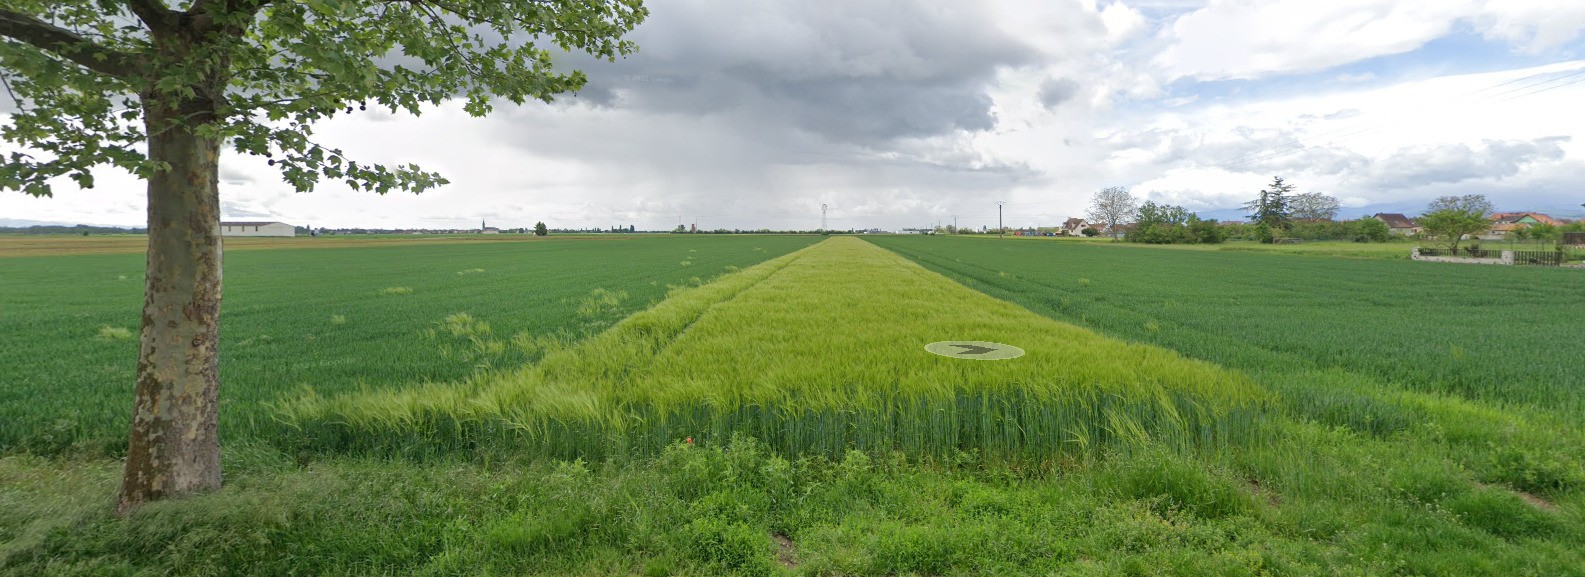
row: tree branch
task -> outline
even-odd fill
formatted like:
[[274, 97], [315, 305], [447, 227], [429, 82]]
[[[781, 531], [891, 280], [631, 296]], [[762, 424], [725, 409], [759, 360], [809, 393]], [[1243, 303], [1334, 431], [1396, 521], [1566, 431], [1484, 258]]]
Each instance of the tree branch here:
[[217, 11], [225, 11], [229, 9], [252, 16], [275, 0], [196, 0], [186, 13], [193, 17], [213, 21]]
[[169, 29], [173, 23], [172, 18], [175, 13], [159, 0], [127, 0], [127, 5], [132, 12], [152, 30], [156, 31]]
[[187, 13], [196, 14], [208, 12], [212, 12], [218, 5], [229, 5], [233, 8], [239, 10], [254, 12], [273, 2], [273, 0], [197, 0]]
[[15, 11], [0, 9], [0, 37], [10, 38], [57, 55], [96, 72], [121, 79], [130, 79], [140, 72], [143, 63], [132, 55], [102, 47], [72, 31]]

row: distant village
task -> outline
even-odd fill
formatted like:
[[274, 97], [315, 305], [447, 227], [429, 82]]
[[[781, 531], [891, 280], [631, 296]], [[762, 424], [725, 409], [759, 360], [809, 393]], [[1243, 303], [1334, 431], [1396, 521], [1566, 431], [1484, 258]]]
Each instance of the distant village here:
[[[534, 227], [500, 228], [483, 223], [477, 228], [317, 228], [274, 221], [224, 221], [222, 225], [222, 235], [234, 237], [283, 237], [333, 235], [394, 234], [426, 235], [503, 234], [535, 234]], [[657, 234], [666, 233], [707, 234], [998, 234], [996, 227], [962, 228], [951, 225], [924, 227], [908, 227], [896, 230], [870, 229], [797, 230], [747, 229], [702, 229], [695, 225], [683, 225], [663, 230], [640, 230], [634, 224], [602, 228], [550, 228], [547, 232], [553, 234]], [[1491, 213], [1487, 230], [1464, 237], [1469, 240], [1491, 241], [1528, 240], [1526, 232], [1540, 228], [1576, 228], [1584, 219], [1568, 219], [1532, 211]], [[1012, 236], [1071, 237], [1126, 237], [1136, 226], [1132, 223], [1118, 225], [1115, 231], [1105, 225], [1079, 217], [1071, 217], [1057, 225], [1009, 227], [1001, 233]], [[73, 226], [38, 225], [26, 227], [0, 227], [0, 232], [27, 234], [142, 234], [146, 229], [79, 225]], [[1397, 238], [1419, 238], [1424, 231], [1415, 218], [1401, 213], [1377, 213], [1368, 217], [1385, 223], [1389, 236]], [[1219, 227], [1235, 232], [1230, 238], [1239, 238], [1236, 231], [1252, 224], [1241, 220], [1223, 220], [1216, 223]], [[1306, 240], [1344, 240], [1323, 238]], [[1342, 221], [1333, 224], [1342, 224], [1355, 221]]]
[[[1490, 215], [1490, 228], [1485, 231], [1465, 238], [1493, 241], [1511, 239], [1520, 231], [1539, 225], [1565, 227], [1582, 219], [1557, 218], [1540, 212], [1498, 212]], [[1012, 228], [1008, 229], [1007, 234], [1017, 236], [1110, 236], [1113, 231], [1104, 225], [1096, 225], [1082, 218], [1069, 218], [1061, 226]], [[1396, 237], [1414, 237], [1423, 233], [1423, 228], [1412, 218], [1401, 213], [1378, 213], [1365, 218], [1373, 218], [1386, 224], [1389, 234]], [[961, 232], [968, 233], [985, 231], [955, 231], [950, 226], [937, 229], [908, 229], [917, 232], [948, 233]], [[1217, 223], [1221, 227], [1231, 228], [1251, 225], [1249, 221], [1235, 220], [1224, 220]], [[1133, 229], [1132, 223], [1117, 226], [1117, 233], [1124, 236]], [[1086, 229], [1092, 230], [1093, 234], [1084, 234]]]
[[[297, 226], [279, 222], [228, 222], [222, 223], [222, 232], [227, 236], [275, 236], [279, 237], [323, 235], [372, 234], [437, 234], [450, 235], [473, 234], [534, 234], [534, 227], [500, 228], [481, 223], [481, 227], [460, 229], [378, 228], [317, 228]], [[842, 234], [998, 234], [996, 227], [962, 228], [951, 225], [928, 227], [911, 227], [898, 230], [868, 229], [845, 229], [841, 230], [701, 229], [694, 224], [665, 230], [639, 230], [633, 224], [606, 228], [548, 229], [551, 234], [647, 234], [670, 233], [701, 234], [818, 234], [823, 232]], [[1538, 226], [1563, 227], [1577, 221], [1532, 211], [1498, 212], [1490, 215], [1490, 226], [1488, 230], [1466, 237], [1477, 240], [1495, 241], [1513, 239], [1519, 231]], [[1093, 223], [1084, 218], [1074, 217], [1054, 226], [1008, 227], [1003, 234], [1014, 236], [1066, 237], [1127, 235], [1133, 228], [1134, 224], [1120, 224], [1115, 232], [1103, 224]], [[1395, 237], [1410, 238], [1422, 234], [1423, 229], [1413, 218], [1401, 213], [1378, 213], [1367, 217], [1385, 222], [1388, 233]], [[1218, 226], [1230, 229], [1249, 226], [1250, 222], [1235, 220], [1217, 221]]]

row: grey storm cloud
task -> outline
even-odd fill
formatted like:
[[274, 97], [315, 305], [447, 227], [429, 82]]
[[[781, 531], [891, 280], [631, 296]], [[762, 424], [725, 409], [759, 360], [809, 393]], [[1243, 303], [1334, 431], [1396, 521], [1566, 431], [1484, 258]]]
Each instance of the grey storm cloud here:
[[560, 99], [558, 105], [507, 108], [490, 121], [491, 140], [538, 156], [596, 168], [580, 183], [583, 199], [623, 214], [700, 215], [705, 227], [710, 215], [742, 214], [736, 206], [770, 206], [793, 213], [829, 200], [848, 216], [904, 198], [920, 200], [890, 213], [911, 218], [940, 208], [922, 200], [932, 195], [953, 200], [985, 196], [1044, 176], [1030, 167], [986, 157], [968, 143], [969, 134], [997, 129], [991, 92], [1001, 71], [1043, 64], [1040, 53], [1007, 33], [973, 3], [816, 1], [793, 3], [675, 0], [653, 5], [651, 17], [632, 34], [640, 52], [612, 63], [570, 55], [557, 65], [585, 71], [590, 83], [575, 97]]
[[1478, 149], [1464, 144], [1456, 144], [1402, 149], [1372, 165], [1371, 178], [1377, 186], [1385, 188], [1406, 188], [1432, 184], [1455, 183], [1473, 180], [1499, 180], [1519, 174], [1528, 164], [1561, 160], [1566, 156], [1561, 144], [1571, 140], [1570, 136], [1552, 136], [1529, 141], [1504, 141], [1484, 140]]
[[1062, 104], [1074, 98], [1077, 94], [1080, 86], [1077, 82], [1071, 79], [1049, 79], [1042, 83], [1038, 95], [1041, 103], [1047, 110], [1054, 110]]
[[616, 63], [576, 61], [592, 79], [579, 98], [593, 104], [649, 113], [705, 116], [733, 110], [759, 124], [810, 132], [834, 142], [884, 148], [890, 140], [993, 129], [992, 101], [986, 92], [1000, 68], [1032, 63], [1038, 58], [1034, 50], [1006, 34], [970, 4], [955, 9], [929, 4], [824, 0], [789, 4], [758, 2], [729, 3], [681, 0], [654, 6], [652, 17], [633, 34], [641, 52]]

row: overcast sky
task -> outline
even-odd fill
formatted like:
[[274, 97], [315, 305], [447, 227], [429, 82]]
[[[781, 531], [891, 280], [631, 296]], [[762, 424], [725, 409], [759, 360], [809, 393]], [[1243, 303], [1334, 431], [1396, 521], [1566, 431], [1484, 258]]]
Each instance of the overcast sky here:
[[[683, 221], [704, 228], [817, 228], [826, 203], [832, 228], [897, 228], [954, 222], [967, 227], [996, 226], [996, 201], [1005, 201], [1008, 226], [1050, 225], [1083, 213], [1094, 190], [1126, 185], [1143, 198], [1225, 216], [1275, 176], [1342, 199], [1345, 216], [1383, 207], [1418, 212], [1431, 197], [1448, 194], [1486, 193], [1499, 210], [1540, 210], [1577, 217], [1585, 194], [1585, 3], [1550, 0], [1151, 0], [1108, 2], [1100, 0], [652, 0], [650, 18], [632, 35], [641, 52], [617, 63], [565, 58], [591, 76], [587, 90], [554, 103], [502, 108], [488, 118], [470, 118], [457, 106], [442, 106], [415, 118], [370, 111], [324, 123], [317, 136], [362, 160], [418, 164], [446, 175], [453, 184], [422, 195], [355, 193], [328, 182], [311, 194], [295, 194], [262, 159], [226, 154], [221, 172], [224, 218], [335, 227], [521, 227], [541, 221], [558, 228], [670, 228]], [[92, 191], [61, 183], [52, 199], [0, 194], [0, 220], [139, 225], [144, 219], [143, 186], [126, 174], [106, 169]]]

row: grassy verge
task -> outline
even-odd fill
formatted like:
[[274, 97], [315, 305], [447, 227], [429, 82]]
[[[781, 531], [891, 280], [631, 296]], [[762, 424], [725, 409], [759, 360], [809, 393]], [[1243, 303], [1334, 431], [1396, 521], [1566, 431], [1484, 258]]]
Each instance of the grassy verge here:
[[[1230, 575], [1579, 575], [1585, 561], [1577, 545], [1585, 535], [1585, 504], [1578, 499], [1540, 508], [1501, 488], [1473, 484], [1464, 473], [1432, 458], [1400, 459], [1387, 443], [1340, 430], [1303, 426], [1293, 438], [1330, 469], [1304, 470], [1280, 463], [1289, 447], [1262, 448], [1226, 462], [1208, 462], [1167, 451], [1149, 451], [1046, 474], [977, 466], [972, 459], [941, 467], [918, 466], [898, 457], [850, 452], [835, 458], [785, 459], [761, 444], [741, 439], [713, 447], [674, 444], [654, 458], [594, 464], [570, 461], [417, 464], [344, 457], [299, 468], [267, 453], [229, 454], [228, 486], [215, 494], [151, 505], [122, 520], [111, 514], [116, 469], [110, 464], [0, 458], [0, 574], [7, 575], [736, 575]], [[1268, 463], [1267, 477], [1251, 478], [1249, 463]]]
[[[849, 449], [939, 456], [963, 449], [1046, 460], [1103, 448], [1156, 442], [1177, 447], [1215, 447], [1255, 436], [1264, 393], [1239, 375], [1159, 349], [1114, 341], [972, 291], [855, 238], [834, 238], [814, 247], [758, 265], [704, 286], [678, 291], [660, 305], [627, 318], [609, 331], [519, 371], [464, 383], [326, 398], [312, 396], [280, 407], [304, 448], [371, 450], [419, 456], [480, 449], [597, 458], [614, 453], [648, 454], [683, 438], [720, 439], [740, 432], [763, 440], [785, 454], [838, 455]], [[946, 358], [924, 351], [925, 344], [946, 340], [991, 341], [1019, 345], [1029, 353], [1017, 359], [989, 362]]]

